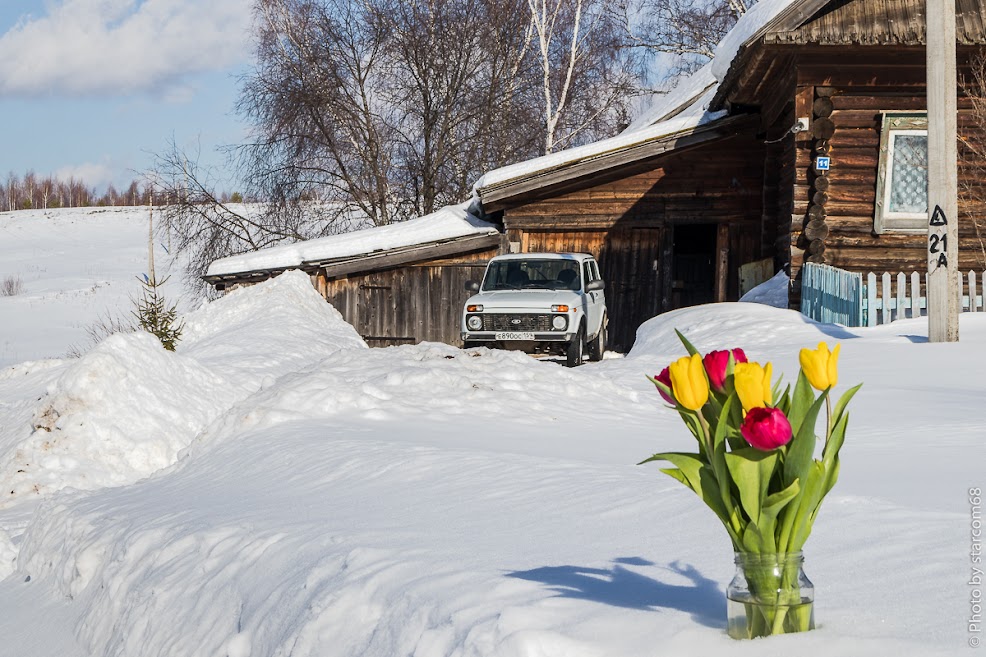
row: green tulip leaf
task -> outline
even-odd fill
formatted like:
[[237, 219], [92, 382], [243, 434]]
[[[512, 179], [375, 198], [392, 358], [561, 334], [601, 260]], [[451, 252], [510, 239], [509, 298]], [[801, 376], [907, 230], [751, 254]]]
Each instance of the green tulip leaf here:
[[700, 455], [691, 453], [669, 452], [654, 455], [640, 464], [655, 461], [668, 461], [676, 468], [661, 469], [662, 471], [690, 488], [717, 516], [724, 525], [735, 545], [739, 539], [732, 528], [735, 521], [735, 513], [731, 513], [723, 503], [720, 497], [720, 489], [713, 470]]
[[725, 459], [730, 475], [739, 492], [741, 505], [749, 518], [754, 524], [759, 522], [762, 507], [773, 471], [777, 463], [778, 455], [775, 451], [767, 452], [748, 447], [725, 454]]
[[840, 468], [840, 461], [837, 455], [830, 466], [826, 468], [827, 472], [827, 478], [823, 495], [823, 499], [831, 491], [838, 479]]
[[798, 378], [793, 393], [790, 411], [788, 418], [791, 424], [795, 436], [800, 429], [806, 414], [815, 400], [814, 394], [812, 388], [803, 371], [799, 371]]
[[690, 355], [700, 354], [699, 352], [683, 334], [677, 329], [675, 329], [675, 332], [684, 346]]
[[843, 413], [841, 417], [837, 420], [832, 428], [828, 439], [823, 450], [823, 461], [829, 464], [838, 457], [838, 454], [844, 442], [849, 417], [849, 413]]
[[654, 384], [659, 390], [667, 395], [674, 400], [674, 396], [670, 387], [669, 387], [654, 377], [647, 375], [646, 378]]
[[814, 519], [817, 515], [817, 509], [824, 494], [826, 479], [826, 469], [822, 462], [813, 459], [809, 467], [804, 487], [798, 497], [796, 513], [794, 517], [793, 526], [787, 549], [788, 552], [800, 551], [811, 532]]
[[862, 382], [846, 391], [837, 402], [833, 410], [833, 421], [838, 422], [841, 418], [847, 405], [863, 385]]
[[758, 528], [756, 524], [749, 524], [743, 532], [741, 540], [743, 551], [750, 553], [776, 552], [772, 546], [766, 544], [763, 536]]
[[795, 481], [785, 489], [767, 496], [764, 501], [760, 516], [756, 526], [759, 531], [765, 551], [778, 552], [777, 543], [776, 528], [778, 515], [788, 503], [795, 499], [799, 491], [799, 483]]
[[826, 398], [826, 393], [822, 393], [811, 405], [805, 414], [798, 430], [788, 445], [784, 461], [782, 482], [785, 486], [797, 479], [805, 482], [805, 473], [813, 458], [816, 443], [815, 426], [820, 409]]

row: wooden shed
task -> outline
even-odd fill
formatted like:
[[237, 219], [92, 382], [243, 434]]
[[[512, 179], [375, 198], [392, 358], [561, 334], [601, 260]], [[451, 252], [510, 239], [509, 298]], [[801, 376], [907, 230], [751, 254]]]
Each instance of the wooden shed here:
[[501, 251], [502, 236], [497, 226], [479, 220], [460, 207], [451, 207], [415, 220], [274, 248], [215, 261], [204, 280], [220, 289], [259, 282], [289, 269], [301, 269], [309, 274], [315, 287], [357, 331], [370, 346], [384, 346], [432, 341], [459, 344], [461, 306], [469, 295], [465, 288], [466, 280], [481, 278], [489, 259]]

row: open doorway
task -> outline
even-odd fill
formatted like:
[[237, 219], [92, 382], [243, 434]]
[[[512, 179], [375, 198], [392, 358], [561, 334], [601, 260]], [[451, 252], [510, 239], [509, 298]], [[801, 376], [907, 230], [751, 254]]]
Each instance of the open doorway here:
[[674, 225], [673, 240], [672, 307], [677, 308], [715, 302], [717, 229], [717, 224], [679, 225]]

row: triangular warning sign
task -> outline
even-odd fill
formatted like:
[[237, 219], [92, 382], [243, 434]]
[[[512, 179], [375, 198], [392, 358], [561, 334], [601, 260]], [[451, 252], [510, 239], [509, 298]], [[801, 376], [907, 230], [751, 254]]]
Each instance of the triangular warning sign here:
[[940, 226], [947, 225], [947, 219], [944, 212], [940, 207], [941, 206], [936, 205], [929, 223], [929, 225], [934, 226]]

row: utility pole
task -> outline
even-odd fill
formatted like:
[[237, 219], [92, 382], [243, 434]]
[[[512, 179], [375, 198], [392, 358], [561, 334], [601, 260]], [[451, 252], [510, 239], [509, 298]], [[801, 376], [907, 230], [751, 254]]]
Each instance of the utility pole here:
[[152, 195], [149, 205], [149, 227], [148, 250], [148, 266], [149, 270], [148, 274], [149, 286], [156, 287], [156, 277], [154, 259], [154, 240], [153, 217], [153, 197]]
[[927, 36], [928, 182], [928, 268], [927, 297], [929, 342], [954, 342], [959, 340], [959, 295], [961, 291], [958, 268], [957, 159], [956, 139], [957, 83], [956, 75], [955, 0], [926, 0]]

